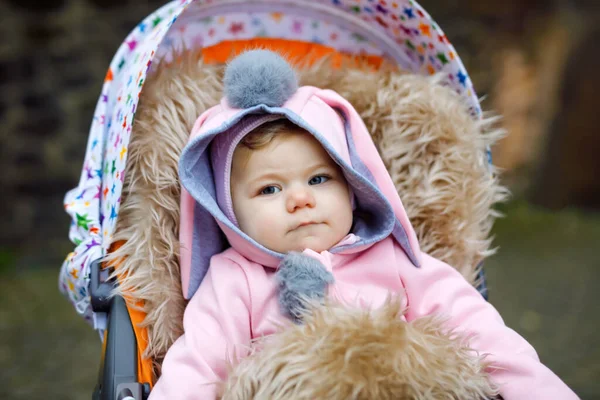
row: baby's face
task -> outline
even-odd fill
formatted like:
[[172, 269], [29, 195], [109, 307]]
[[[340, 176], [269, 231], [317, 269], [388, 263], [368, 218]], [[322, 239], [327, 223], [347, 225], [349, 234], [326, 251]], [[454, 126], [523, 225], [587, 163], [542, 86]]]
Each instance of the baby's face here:
[[316, 139], [306, 132], [299, 132], [279, 134], [267, 145], [259, 149], [251, 150], [243, 146], [238, 146], [232, 159], [231, 189], [233, 208], [241, 230], [268, 249], [278, 252], [301, 251], [308, 248], [318, 252], [329, 249], [341, 240], [349, 233], [352, 223], [352, 208], [346, 181], [339, 166], [334, 162]]

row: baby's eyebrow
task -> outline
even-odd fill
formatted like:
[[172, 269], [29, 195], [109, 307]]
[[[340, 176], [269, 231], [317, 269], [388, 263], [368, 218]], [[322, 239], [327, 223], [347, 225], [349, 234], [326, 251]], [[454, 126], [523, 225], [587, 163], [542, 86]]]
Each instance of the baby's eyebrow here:
[[324, 162], [319, 162], [305, 167], [303, 172], [307, 173], [312, 173], [317, 170], [322, 169], [331, 170], [335, 170], [335, 166]]
[[322, 168], [326, 169], [330, 168], [334, 168], [332, 166], [326, 163], [321, 162], [316, 164], [315, 164], [306, 168], [307, 172], [309, 170], [316, 170]]
[[261, 182], [259, 181], [272, 180], [277, 180], [281, 179], [281, 174], [275, 173], [276, 172], [272, 172], [268, 173], [265, 173], [261, 174], [256, 177], [249, 180], [248, 183], [251, 184], [255, 184]]

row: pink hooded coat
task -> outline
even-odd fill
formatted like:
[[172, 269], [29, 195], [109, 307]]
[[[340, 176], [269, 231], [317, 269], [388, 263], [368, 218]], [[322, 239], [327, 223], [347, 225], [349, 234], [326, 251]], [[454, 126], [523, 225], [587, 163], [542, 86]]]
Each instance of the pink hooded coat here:
[[[162, 374], [151, 394], [151, 400], [168, 399], [216, 399], [218, 382], [226, 379], [228, 362], [246, 356], [252, 339], [272, 334], [289, 319], [282, 311], [278, 299], [277, 268], [283, 256], [265, 248], [239, 230], [219, 206], [211, 168], [209, 150], [211, 142], [216, 135], [230, 135], [258, 115], [273, 114], [288, 118], [314, 135], [341, 167], [356, 197], [356, 208], [369, 217], [356, 222], [352, 233], [332, 249], [318, 253], [306, 249], [303, 254], [318, 260], [335, 277], [326, 294], [350, 306], [372, 308], [381, 306], [390, 293], [401, 295], [408, 308], [405, 318], [408, 322], [435, 312], [449, 317], [449, 326], [473, 335], [471, 346], [492, 361], [491, 377], [504, 399], [577, 399], [576, 395], [550, 370], [541, 363], [533, 347], [514, 331], [506, 326], [498, 313], [454, 268], [421, 252], [413, 229], [391, 179], [362, 120], [352, 106], [334, 91], [302, 86], [280, 108], [261, 104], [244, 109], [231, 107], [226, 99], [200, 116], [193, 128], [190, 140], [181, 157], [180, 174], [183, 186], [181, 220], [181, 257], [182, 281], [185, 297], [191, 298], [184, 315], [184, 333], [169, 350], [163, 363]], [[230, 245], [224, 241], [220, 232], [224, 233]]]

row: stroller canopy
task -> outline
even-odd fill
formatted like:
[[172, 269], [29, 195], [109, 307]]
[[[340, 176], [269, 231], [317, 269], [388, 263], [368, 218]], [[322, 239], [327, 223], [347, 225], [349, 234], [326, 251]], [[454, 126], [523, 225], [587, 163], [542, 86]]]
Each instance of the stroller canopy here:
[[91, 310], [89, 291], [91, 263], [103, 257], [108, 251], [118, 217], [130, 136], [140, 95], [153, 62], [170, 61], [175, 51], [186, 49], [199, 50], [224, 42], [264, 38], [290, 40], [324, 45], [346, 54], [380, 57], [395, 63], [405, 70], [420, 74], [443, 74], [448, 85], [465, 98], [474, 117], [479, 118], [481, 114], [479, 103], [466, 70], [444, 33], [423, 8], [412, 0], [328, 0], [177, 0], [167, 4], [143, 20], [127, 37], [110, 63], [92, 121], [83, 168], [78, 186], [65, 194], [65, 209], [72, 219], [69, 236], [76, 246], [63, 263], [59, 280], [60, 290], [68, 296], [78, 312], [98, 329], [104, 328], [103, 322]]

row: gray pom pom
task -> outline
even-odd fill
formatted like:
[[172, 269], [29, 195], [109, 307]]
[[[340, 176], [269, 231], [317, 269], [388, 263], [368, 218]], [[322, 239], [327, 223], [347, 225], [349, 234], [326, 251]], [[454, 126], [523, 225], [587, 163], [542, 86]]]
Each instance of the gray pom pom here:
[[268, 106], [281, 106], [294, 94], [298, 86], [296, 74], [290, 65], [277, 53], [266, 50], [253, 50], [244, 53], [231, 61], [227, 66], [224, 77], [224, 92], [231, 107], [238, 108], [248, 108], [260, 104], [264, 104]]
[[300, 253], [292, 252], [285, 256], [280, 264], [276, 275], [276, 279], [279, 285], [279, 299], [280, 305], [285, 313], [291, 317], [295, 322], [300, 322], [301, 317], [306, 308], [306, 301], [315, 299], [320, 300], [324, 299], [328, 285], [334, 282], [334, 277], [318, 260]]

